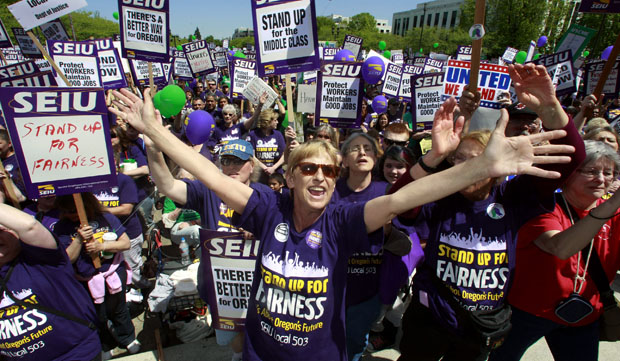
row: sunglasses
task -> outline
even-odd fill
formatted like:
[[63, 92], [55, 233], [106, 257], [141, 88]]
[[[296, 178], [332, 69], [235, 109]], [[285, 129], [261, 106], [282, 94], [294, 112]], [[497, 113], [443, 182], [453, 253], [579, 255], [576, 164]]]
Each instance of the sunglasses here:
[[403, 147], [404, 147], [407, 145], [408, 141], [400, 141], [392, 140], [388, 138], [384, 138], [384, 142], [387, 146], [396, 145]]
[[248, 160], [243, 160], [239, 158], [233, 156], [231, 157], [222, 157], [220, 161], [222, 166], [227, 166], [242, 165], [246, 163], [247, 161]]
[[318, 164], [307, 162], [302, 162], [297, 165], [303, 175], [308, 176], [312, 176], [316, 174], [319, 168], [322, 170], [323, 175], [329, 178], [335, 178], [338, 176], [340, 169], [339, 167], [334, 165]]

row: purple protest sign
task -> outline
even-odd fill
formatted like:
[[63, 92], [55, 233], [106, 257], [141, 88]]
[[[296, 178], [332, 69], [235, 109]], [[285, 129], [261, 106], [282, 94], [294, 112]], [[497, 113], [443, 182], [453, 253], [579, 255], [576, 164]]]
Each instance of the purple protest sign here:
[[4, 65], [6, 65], [26, 61], [26, 59], [21, 52], [20, 48], [19, 46], [15, 46], [13, 47], [0, 49], [1, 50], [3, 54], [7, 64]]
[[122, 67], [121, 61], [118, 52], [114, 46], [113, 41], [110, 37], [106, 39], [101, 39], [93, 41], [95, 42], [98, 52], [98, 58], [100, 74], [102, 83], [105, 90], [124, 88], [128, 86]]
[[411, 97], [411, 76], [416, 75], [423, 74], [423, 69], [422, 67], [406, 64], [402, 65], [402, 73], [400, 86], [398, 94], [399, 99], [406, 101], [410, 101]]
[[168, 0], [154, 0], [150, 1], [136, 0], [118, 0], [120, 32], [122, 45], [122, 54], [124, 58], [156, 62], [169, 62], [169, 4]]
[[556, 88], [556, 95], [559, 96], [575, 93], [576, 89], [575, 79], [573, 70], [572, 51], [569, 49], [564, 51], [548, 55], [544, 55], [532, 62], [536, 64], [545, 66], [548, 73], [553, 80], [554, 85]]
[[104, 89], [48, 87], [44, 88], [4, 88], [0, 96], [0, 100], [8, 129], [26, 188], [28, 198], [38, 198], [44, 195], [61, 195], [106, 188], [116, 185], [116, 173], [112, 147], [110, 141]]
[[323, 47], [322, 50], [322, 54], [321, 59], [324, 61], [333, 61], [335, 57], [335, 56], [339, 49], [335, 48], [331, 48]]
[[426, 58], [425, 60], [424, 67], [424, 73], [440, 72], [443, 70], [444, 62], [445, 61], [430, 58]]
[[347, 34], [344, 39], [343, 45], [342, 48], [345, 49], [349, 50], [352, 52], [356, 59], [359, 59], [359, 57], [363, 42], [363, 38], [356, 36]]
[[258, 1], [252, 0], [253, 23], [255, 36], [255, 43], [257, 51], [257, 69], [260, 77], [300, 72], [319, 69], [320, 63], [318, 45], [315, 4], [313, 0], [281, 0], [276, 2]]
[[243, 92], [248, 84], [256, 75], [256, 62], [251, 60], [237, 58], [233, 58], [230, 64], [231, 65], [230, 80], [231, 82], [230, 87], [230, 91], [233, 99], [245, 99]]
[[579, 12], [586, 12], [609, 13], [620, 13], [620, 0], [606, 0], [602, 1], [588, 0], [582, 0], [579, 8]]
[[28, 58], [44, 58], [41, 52], [27, 34], [23, 28], [12, 28], [13, 33], [23, 55]]
[[432, 126], [435, 112], [439, 109], [443, 102], [441, 97], [443, 88], [444, 76], [444, 72], [437, 72], [433, 73], [421, 74], [411, 76], [411, 94], [412, 118], [417, 130], [423, 130], [432, 129]]
[[5, 28], [1, 20], [0, 21], [0, 48], [8, 48], [13, 46], [10, 37]]
[[40, 70], [34, 61], [30, 60], [25, 62], [0, 67], [0, 87], [43, 87], [58, 86], [53, 75], [50, 71], [42, 72]]
[[188, 62], [184, 52], [179, 50], [174, 49], [173, 54], [173, 77], [180, 80], [188, 81], [192, 81], [193, 79], [192, 73]]
[[325, 123], [329, 123], [332, 127], [339, 128], [359, 128], [361, 123], [361, 103], [363, 99], [364, 87], [364, 83], [361, 71], [363, 64], [362, 62], [324, 62], [320, 72], [318, 72], [315, 126]]
[[212, 59], [211, 52], [206, 41], [202, 40], [181, 45], [182, 46], [191, 70], [195, 77], [212, 73], [217, 71]]
[[198, 276], [203, 279], [207, 295], [207, 302], [210, 306], [213, 327], [220, 330], [227, 330], [237, 332], [243, 332], [247, 311], [260, 243], [260, 240], [244, 240], [241, 232], [220, 232], [200, 228], [202, 273]]
[[459, 60], [471, 61], [472, 48], [471, 46], [457, 46], [456, 59]]
[[[99, 67], [97, 46], [93, 42], [87, 41], [82, 42], [62, 41], [56, 41], [50, 40], [47, 42], [48, 50], [50, 55], [71, 84], [66, 84], [66, 86], [88, 87], [102, 87]], [[64, 84], [63, 78], [57, 77], [58, 84]]]

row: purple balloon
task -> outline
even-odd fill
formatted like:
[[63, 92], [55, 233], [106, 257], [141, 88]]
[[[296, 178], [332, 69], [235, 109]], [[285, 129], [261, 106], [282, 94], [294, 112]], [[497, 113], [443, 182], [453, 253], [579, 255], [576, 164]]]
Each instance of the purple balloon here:
[[388, 105], [388, 101], [386, 97], [382, 95], [378, 95], [377, 97], [376, 95], [372, 102], [372, 107], [375, 112], [381, 114], [381, 113], [385, 113], [387, 110]]
[[215, 128], [215, 122], [212, 116], [207, 112], [203, 110], [196, 110], [189, 114], [186, 128], [185, 132], [188, 139], [195, 145], [202, 144], [208, 140], [212, 130]]
[[544, 36], [540, 36], [537, 42], [537, 47], [544, 47], [546, 44], [548, 40], [547, 36], [543, 35]]
[[365, 60], [362, 67], [362, 75], [365, 81], [370, 84], [375, 84], [379, 82], [382, 78], [385, 71], [385, 67], [383, 62], [380, 57], [376, 56], [372, 56]]
[[610, 56], [613, 49], [613, 46], [609, 46], [602, 52], [601, 57], [604, 60], [608, 60]]
[[336, 54], [334, 58], [335, 61], [355, 61], [356, 59], [354, 55], [350, 50], [346, 49], [340, 49]]

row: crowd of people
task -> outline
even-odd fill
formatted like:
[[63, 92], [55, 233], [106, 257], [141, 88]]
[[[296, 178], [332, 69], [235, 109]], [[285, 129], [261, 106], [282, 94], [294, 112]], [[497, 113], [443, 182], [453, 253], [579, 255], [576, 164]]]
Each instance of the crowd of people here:
[[[373, 112], [370, 93], [363, 101], [361, 126], [357, 129], [335, 129], [326, 123], [314, 125], [314, 114], [295, 114], [303, 119], [303, 132], [286, 126], [287, 109], [294, 112], [295, 104], [285, 104], [286, 92], [279, 76], [268, 81], [280, 98], [269, 108], [264, 94], [256, 105], [241, 99], [231, 99], [225, 77], [207, 77], [175, 82], [186, 92], [186, 108], [167, 120], [154, 108], [151, 89], [124, 89], [107, 92], [111, 138], [118, 174], [118, 186], [81, 194], [90, 225], [81, 225], [73, 196], [28, 198], [7, 130], [0, 128], [0, 157], [4, 166], [0, 227], [0, 273], [3, 291], [0, 320], [4, 327], [1, 354], [5, 359], [109, 359], [117, 346], [136, 354], [140, 349], [127, 303], [142, 300], [153, 286], [144, 271], [145, 230], [152, 225], [156, 205], [163, 205], [162, 227], [168, 228], [174, 245], [185, 239], [199, 257], [201, 251], [200, 228], [228, 232], [243, 232], [243, 238], [261, 240], [243, 332], [216, 329], [217, 344], [231, 346], [234, 360], [284, 360], [313, 358], [328, 360], [359, 360], [364, 353], [398, 346], [401, 360], [519, 360], [527, 348], [544, 336], [555, 360], [597, 360], [603, 299], [587, 265], [599, 260], [609, 285], [620, 268], [619, 215], [619, 137], [612, 123], [620, 106], [620, 97], [602, 101], [592, 95], [557, 98], [551, 79], [542, 65], [511, 65], [509, 69], [519, 102], [504, 96], [494, 129], [478, 129], [472, 125], [481, 95], [466, 89], [458, 101], [450, 97], [434, 115], [432, 130], [418, 130], [407, 103], [390, 98], [385, 114]], [[193, 145], [186, 134], [188, 115], [197, 110], [207, 111], [217, 122], [207, 142]], [[574, 294], [591, 306], [590, 312], [575, 321], [556, 309]], [[319, 289], [281, 287], [269, 281], [273, 274], [285, 280], [301, 280], [322, 285]], [[208, 271], [201, 262], [198, 277], [198, 293], [206, 302], [211, 285], [202, 275]], [[35, 331], [38, 348], [22, 348], [31, 342]], [[403, 330], [400, 345], [396, 345], [398, 330]]]

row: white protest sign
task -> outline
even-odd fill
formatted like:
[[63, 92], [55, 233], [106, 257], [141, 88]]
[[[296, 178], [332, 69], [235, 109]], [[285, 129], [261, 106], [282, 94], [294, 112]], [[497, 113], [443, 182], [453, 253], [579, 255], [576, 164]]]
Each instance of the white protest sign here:
[[231, 83], [230, 87], [232, 98], [236, 99], [243, 98], [243, 93], [247, 85], [256, 75], [256, 62], [252, 60], [243, 59], [239, 58], [233, 58], [233, 61], [231, 63]]
[[121, 41], [123, 46], [123, 56], [129, 59], [134, 59], [157, 62], [167, 62], [169, 55], [169, 0], [119, 0], [118, 3]]
[[216, 65], [221, 68], [225, 68], [228, 67], [228, 60], [227, 53], [222, 51], [220, 52], [215, 52], [214, 55]]
[[299, 84], [297, 87], [297, 111], [303, 113], [314, 113], [316, 108], [316, 97], [317, 87], [316, 83], [314, 84]]
[[31, 58], [43, 58], [41, 51], [37, 48], [35, 44], [32, 40], [22, 28], [12, 28], [13, 32], [22, 54], [26, 57]]
[[501, 58], [504, 62], [508, 64], [512, 64], [514, 62], [514, 58], [515, 58], [519, 50], [508, 46]]
[[243, 96], [254, 104], [258, 104], [261, 95], [266, 92], [268, 97], [267, 96], [267, 100], [263, 106], [265, 109], [270, 107], [278, 97], [278, 96], [272, 88], [259, 77], [255, 76], [250, 82], [248, 82], [243, 92]]
[[3, 65], [7, 65], [25, 61], [25, 58], [21, 52], [20, 48], [19, 46], [15, 46], [13, 47], [0, 49], [2, 52], [6, 60], [7, 64]]
[[444, 62], [444, 61], [431, 58], [426, 58], [424, 65], [424, 69], [423, 72], [426, 73], [440, 72], [443, 70]]
[[224, 39], [222, 43], [222, 47], [226, 49], [230, 48], [229, 47], [229, 39]]
[[431, 129], [435, 112], [437, 111], [443, 102], [441, 97], [443, 88], [444, 72], [438, 72], [411, 76], [411, 86], [412, 90], [411, 97], [413, 121], [417, 129]]
[[335, 56], [338, 51], [338, 49], [336, 48], [321, 48], [322, 50], [322, 56], [321, 58], [326, 61], [330, 61], [334, 60]]
[[342, 48], [348, 50], [352, 52], [356, 59], [358, 59], [363, 42], [363, 38], [357, 36], [351, 35], [346, 35], [344, 39], [343, 45]]
[[[98, 62], [98, 55], [96, 45], [90, 42], [49, 41], [47, 43], [50, 55], [71, 84], [65, 86], [88, 87], [102, 87]], [[64, 84], [63, 79], [57, 75], [56, 80], [59, 84]]]
[[404, 59], [403, 50], [392, 50], [391, 53], [391, 60], [396, 64], [401, 65], [404, 63]]
[[13, 46], [10, 37], [5, 28], [1, 20], [0, 21], [0, 48], [8, 48]]
[[44, 59], [36, 59], [35, 62], [40, 70], [40, 71], [44, 72], [51, 71], [49, 72], [53, 71], [53, 68], [51, 64], [48, 60]]
[[[480, 107], [499, 109], [501, 105], [499, 102], [500, 98], [500, 94], [509, 90], [511, 82], [507, 67], [493, 64], [483, 63], [479, 67], [478, 90], [481, 94]], [[465, 86], [469, 85], [470, 66], [470, 62], [454, 60], [449, 60], [445, 70], [444, 83], [442, 98], [442, 102], [452, 96], [459, 99]]]
[[528, 49], [526, 58], [526, 62], [529, 61], [531, 61], [533, 57], [537, 46], [536, 42], [532, 41], [531, 40]]
[[183, 45], [183, 49], [193, 74], [196, 76], [209, 74], [217, 71], [213, 63], [210, 50], [206, 41], [202, 40], [189, 43]]
[[86, 0], [23, 0], [8, 6], [8, 8], [25, 30], [29, 30], [36, 27], [86, 6], [87, 6]]
[[51, 40], [66, 41], [70, 40], [70, 39], [60, 19], [59, 19], [46, 23], [39, 26], [44, 35], [47, 40]]
[[558, 53], [542, 56], [533, 62], [536, 64], [543, 65], [546, 67], [548, 73], [552, 78], [556, 87], [556, 95], [559, 96], [572, 93], [576, 91], [575, 80], [573, 70], [572, 53], [570, 49]]
[[328, 122], [331, 126], [339, 128], [356, 128], [360, 126], [361, 122], [361, 107], [363, 87], [363, 82], [361, 78], [361, 68], [363, 63], [359, 62], [331, 62], [324, 63], [318, 75], [317, 90], [317, 98], [315, 112], [315, 125], [324, 122]]
[[115, 47], [111, 38], [109, 39], [102, 39], [94, 41], [97, 47], [101, 79], [105, 90], [106, 89], [115, 89], [127, 87], [127, 84], [120, 60], [120, 57]]
[[385, 74], [383, 78], [383, 85], [381, 91], [386, 97], [390, 98], [394, 98], [398, 97], [402, 73], [402, 66], [395, 64], [390, 62], [387, 67]]
[[177, 77], [178, 79], [190, 81], [193, 80], [193, 76], [184, 52], [179, 50], [175, 49], [173, 54], [174, 58], [173, 67], [173, 76]]
[[[134, 81], [137, 85], [147, 85], [149, 82], [148, 61], [129, 59], [132, 70]], [[162, 63], [152, 63], [153, 80], [155, 84], [160, 84], [166, 81]]]
[[422, 67], [406, 64], [402, 67], [402, 73], [400, 87], [398, 96], [405, 101], [410, 101], [411, 97], [411, 75], [418, 75], [423, 74], [423, 69]]

